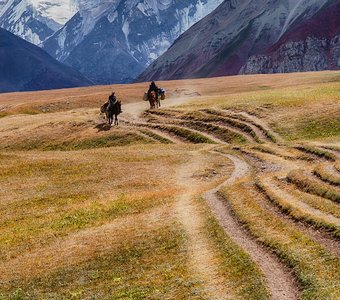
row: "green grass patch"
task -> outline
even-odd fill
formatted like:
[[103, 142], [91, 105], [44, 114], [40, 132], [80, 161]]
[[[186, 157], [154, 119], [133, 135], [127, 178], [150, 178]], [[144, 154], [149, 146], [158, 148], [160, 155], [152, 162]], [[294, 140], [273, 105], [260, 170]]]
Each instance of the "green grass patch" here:
[[[52, 200], [45, 197], [43, 198], [46, 203], [41, 203], [39, 207], [33, 202], [28, 200], [23, 204], [26, 206], [25, 211], [30, 214], [21, 216], [18, 214], [13, 215], [18, 217], [8, 219], [0, 224], [3, 229], [3, 233], [0, 239], [1, 244], [0, 249], [0, 256], [5, 255], [8, 249], [25, 247], [36, 244], [39, 240], [45, 244], [54, 236], [62, 236], [69, 233], [93, 226], [98, 226], [107, 222], [123, 216], [140, 213], [150, 208], [168, 203], [172, 201], [172, 196], [165, 196], [161, 198], [151, 193], [150, 195], [135, 196], [129, 195], [121, 195], [109, 203], [103, 204], [95, 201], [89, 205], [81, 207], [79, 205], [72, 208], [75, 204], [81, 204], [88, 200], [87, 196], [75, 195], [72, 199], [71, 196], [63, 199], [52, 196]], [[17, 211], [20, 212], [24, 208], [21, 204], [14, 209], [8, 210], [8, 213]], [[49, 205], [48, 203], [54, 199], [56, 203]]]
[[[234, 119], [219, 115], [214, 114], [210, 115], [206, 115], [200, 112], [195, 112], [193, 113], [189, 113], [184, 116], [184, 118], [191, 120], [203, 122], [217, 122], [225, 125], [234, 127], [248, 134], [253, 137], [255, 141], [259, 143], [261, 142], [260, 140], [252, 128], [248, 125]], [[205, 110], [208, 114], [212, 114], [210, 113], [214, 110]]]
[[288, 140], [292, 141], [305, 139], [310, 140], [324, 138], [334, 138], [340, 136], [340, 118], [327, 117], [321, 118], [313, 114], [313, 116], [305, 116], [293, 122], [293, 126], [282, 126], [282, 124], [273, 124], [273, 125], [277, 132]]
[[[228, 112], [223, 112], [212, 109], [206, 109], [202, 111], [215, 116], [219, 116], [221, 122], [223, 122], [227, 124], [238, 128], [246, 132], [252, 136], [255, 140], [257, 142], [261, 142], [256, 134], [252, 128], [247, 124], [245, 123], [249, 123], [256, 127], [270, 140], [276, 144], [277, 140], [275, 136], [261, 125], [252, 120], [251, 120], [246, 117], [242, 115], [239, 115], [233, 114], [227, 111]], [[247, 122], [243, 123], [239, 121]]]
[[50, 148], [48, 147], [44, 150], [65, 150], [63, 151], [82, 150], [100, 148], [123, 146], [126, 146], [134, 144], [144, 144], [151, 143], [151, 141], [137, 134], [133, 133], [127, 133], [125, 134], [116, 134], [100, 137], [91, 138], [78, 141], [65, 142], [60, 145], [53, 146]]
[[54, 220], [51, 224], [51, 229], [58, 231], [66, 231], [88, 227], [106, 221], [112, 220], [120, 216], [131, 214], [135, 214], [143, 212], [146, 209], [159, 205], [169, 203], [172, 199], [172, 197], [167, 197], [159, 199], [152, 195], [148, 197], [133, 197], [123, 194], [109, 204], [103, 205], [105, 204], [93, 203], [89, 208], [81, 208], [64, 214], [59, 218]]

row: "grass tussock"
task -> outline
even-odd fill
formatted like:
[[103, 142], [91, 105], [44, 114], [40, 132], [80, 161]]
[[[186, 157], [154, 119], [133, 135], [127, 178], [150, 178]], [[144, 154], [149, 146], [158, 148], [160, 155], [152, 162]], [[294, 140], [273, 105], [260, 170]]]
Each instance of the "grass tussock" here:
[[203, 122], [216, 122], [229, 126], [239, 129], [247, 134], [249, 134], [257, 143], [261, 143], [261, 141], [254, 130], [247, 124], [231, 118], [222, 115], [215, 114], [213, 110], [204, 110], [204, 113], [205, 112], [212, 115], [207, 115], [197, 112], [196, 116], [188, 114], [187, 118], [200, 121]]
[[299, 205], [300, 198], [296, 198], [291, 195], [287, 194], [285, 190], [281, 190], [285, 195], [281, 195], [279, 191], [279, 187], [275, 185], [275, 182], [268, 182], [269, 178], [259, 178], [256, 182], [256, 186], [267, 196], [270, 201], [279, 207], [282, 211], [290, 216], [294, 219], [298, 221], [303, 221], [313, 225], [317, 228], [326, 229], [332, 232], [332, 233], [336, 238], [340, 238], [340, 228], [339, 224], [334, 223], [329, 220], [329, 218], [323, 217], [318, 214], [316, 214], [304, 207]]
[[337, 299], [340, 295], [338, 284], [340, 279], [338, 271], [339, 259], [326, 252], [324, 248], [307, 237], [293, 227], [285, 223], [262, 208], [248, 191], [249, 187], [245, 187], [243, 183], [239, 182], [231, 187], [222, 190], [221, 195], [230, 203], [237, 218], [246, 226], [250, 233], [265, 245], [270, 248], [292, 269], [299, 280], [301, 287], [301, 299], [306, 300], [318, 299], [322, 300], [331, 299]]
[[243, 115], [231, 113], [228, 109], [224, 111], [220, 111], [212, 109], [206, 109], [202, 111], [215, 116], [220, 116], [218, 117], [222, 119], [222, 122], [225, 122], [230, 125], [238, 128], [246, 132], [252, 136], [257, 142], [261, 142], [252, 128], [247, 124], [250, 124], [256, 127], [270, 140], [276, 144], [277, 140], [273, 133], [268, 130], [261, 125], [262, 124], [257, 123], [253, 120], [251, 120]]
[[288, 175], [287, 178], [290, 183], [293, 183], [302, 190], [309, 193], [322, 197], [329, 199], [338, 203], [340, 203], [340, 191], [335, 188], [318, 181], [310, 177], [305, 175], [303, 171], [299, 170], [293, 170], [295, 171], [291, 171]]
[[225, 128], [219, 126], [198, 121], [190, 121], [188, 122], [183, 122], [182, 125], [185, 126], [189, 127], [196, 130], [200, 130], [212, 134], [225, 142], [229, 143], [242, 144], [247, 142], [247, 141], [243, 135]]
[[336, 159], [335, 155], [334, 154], [329, 152], [326, 150], [319, 148], [307, 146], [297, 146], [296, 149], [297, 149], [304, 152], [312, 154], [330, 161], [335, 161]]
[[216, 143], [207, 137], [199, 133], [192, 131], [191, 130], [176, 126], [158, 125], [150, 125], [152, 124], [148, 125], [152, 128], [154, 128], [165, 131], [171, 134], [173, 134], [192, 143], [197, 144], [204, 143], [211, 144]]
[[340, 175], [338, 176], [335, 174], [331, 172], [330, 172], [328, 168], [333, 166], [322, 165], [318, 165], [313, 171], [313, 174], [322, 180], [326, 182], [335, 186], [340, 186]]
[[338, 161], [336, 161], [334, 165], [334, 167], [336, 170], [337, 171], [340, 173], [340, 160]]
[[173, 142], [166, 138], [156, 133], [149, 130], [140, 130], [142, 133], [148, 136], [154, 140], [159, 142], [163, 144], [172, 144]]

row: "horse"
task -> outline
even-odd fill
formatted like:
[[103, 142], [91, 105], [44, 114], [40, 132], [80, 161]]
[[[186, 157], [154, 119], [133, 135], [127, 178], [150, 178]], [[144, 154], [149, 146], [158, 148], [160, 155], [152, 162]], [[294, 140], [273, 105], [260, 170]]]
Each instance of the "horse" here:
[[[118, 116], [122, 111], [121, 110], [121, 101], [116, 101], [114, 102], [111, 98], [108, 103], [104, 104], [101, 109], [101, 111], [105, 110], [106, 117], [108, 121], [108, 122], [111, 126], [113, 122], [113, 116], [115, 116], [115, 120], [114, 125], [119, 125]], [[105, 108], [106, 105], [106, 110]]]
[[158, 96], [155, 91], [151, 91], [149, 95], [150, 109], [154, 109], [159, 107]]

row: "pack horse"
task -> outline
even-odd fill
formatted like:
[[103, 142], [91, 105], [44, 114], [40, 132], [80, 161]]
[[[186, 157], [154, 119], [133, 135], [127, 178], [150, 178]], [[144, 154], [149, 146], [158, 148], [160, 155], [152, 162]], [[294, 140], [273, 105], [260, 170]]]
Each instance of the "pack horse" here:
[[154, 81], [150, 84], [148, 92], [145, 93], [143, 99], [143, 100], [148, 101], [149, 101], [150, 105], [150, 109], [156, 109], [160, 107], [161, 107], [161, 100], [165, 100], [165, 90], [157, 87]]

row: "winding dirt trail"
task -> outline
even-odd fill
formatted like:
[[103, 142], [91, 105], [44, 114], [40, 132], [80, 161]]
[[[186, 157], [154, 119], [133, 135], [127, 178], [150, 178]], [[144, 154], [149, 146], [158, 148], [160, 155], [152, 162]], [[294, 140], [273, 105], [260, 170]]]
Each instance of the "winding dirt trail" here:
[[[175, 207], [176, 214], [188, 237], [188, 247], [190, 268], [202, 284], [207, 299], [234, 299], [232, 292], [225, 283], [224, 277], [219, 273], [219, 266], [214, 249], [204, 230], [204, 218], [200, 212], [200, 208], [195, 200], [195, 190], [199, 190], [199, 186], [192, 178], [193, 171], [200, 169], [201, 165], [199, 151], [192, 151], [190, 160], [178, 170], [178, 184], [183, 187], [184, 193], [177, 199]], [[220, 185], [204, 194], [205, 199], [212, 212], [227, 235], [231, 237], [241, 248], [245, 250], [261, 269], [266, 278], [268, 288], [273, 300], [291, 300], [299, 299], [300, 291], [297, 283], [289, 268], [282, 263], [274, 253], [259, 244], [234, 216], [231, 206], [217, 194], [220, 188], [231, 185], [239, 179], [251, 176], [255, 180], [254, 176], [250, 174], [250, 166], [246, 161], [235, 155], [218, 153], [234, 164], [235, 168], [230, 178]], [[261, 157], [261, 164], [257, 166], [257, 160], [249, 162], [254, 170], [264, 172], [279, 172], [284, 174], [297, 168], [311, 168], [312, 163], [302, 160], [297, 160], [296, 153], [290, 153], [295, 148], [284, 145], [282, 138], [276, 134], [260, 119], [245, 112], [225, 111], [220, 112], [230, 114], [230, 118], [238, 119], [252, 128], [259, 139], [265, 143], [273, 151], [279, 151], [279, 155], [270, 154], [256, 150]], [[254, 197], [265, 210], [310, 236], [314, 240], [325, 247], [330, 252], [338, 256], [339, 252], [336, 248], [337, 243], [328, 236], [318, 231], [314, 228], [310, 228], [291, 219], [267, 201], [264, 196], [254, 189]], [[300, 201], [296, 202], [290, 194], [283, 194], [284, 197], [294, 202], [296, 207], [338, 225], [339, 220], [333, 216], [319, 211]], [[128, 119], [133, 122], [145, 122], [141, 116], [145, 106], [134, 104], [136, 109]], [[209, 138], [219, 145], [223, 146], [229, 144], [217, 138], [210, 131], [190, 129], [192, 131], [201, 134]], [[240, 130], [243, 136], [245, 136], [250, 144], [257, 145], [256, 139]], [[205, 146], [204, 151], [210, 151], [216, 153], [216, 146]], [[157, 117], [165, 121], [164, 124], [172, 124], [170, 118]], [[269, 138], [268, 134], [272, 135], [279, 143], [279, 147]], [[231, 130], [229, 126], [213, 124]], [[177, 127], [188, 128], [184, 125], [173, 124]], [[246, 147], [241, 149], [240, 153], [247, 152]], [[168, 102], [166, 108], [176, 104]], [[283, 192], [277, 190], [275, 186], [271, 186], [277, 192]]]
[[213, 248], [210, 243], [209, 239], [204, 231], [204, 219], [196, 201], [194, 192], [198, 187], [192, 176], [195, 172], [199, 170], [201, 165], [201, 160], [198, 152], [195, 151], [188, 162], [179, 169], [177, 175], [178, 184], [186, 191], [176, 200], [175, 211], [179, 221], [182, 225], [187, 236], [187, 243], [189, 258], [189, 268], [201, 283], [207, 299], [214, 299], [218, 300], [227, 299], [233, 299], [232, 295], [232, 291], [228, 289], [224, 283], [224, 279], [219, 272], [218, 267], [218, 263]]
[[247, 175], [249, 168], [246, 162], [233, 155], [223, 155], [235, 164], [235, 169], [232, 175], [228, 180], [218, 187], [205, 193], [205, 198], [210, 208], [221, 226], [229, 236], [247, 252], [258, 265], [266, 276], [268, 287], [271, 293], [273, 300], [288, 300], [298, 299], [299, 291], [294, 279], [289, 270], [280, 262], [276, 256], [262, 247], [244, 230], [242, 226], [234, 217], [231, 208], [216, 194], [221, 187], [230, 185], [239, 179]]

